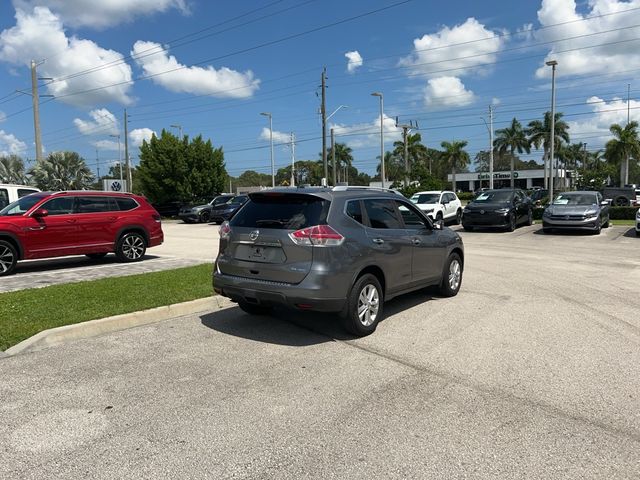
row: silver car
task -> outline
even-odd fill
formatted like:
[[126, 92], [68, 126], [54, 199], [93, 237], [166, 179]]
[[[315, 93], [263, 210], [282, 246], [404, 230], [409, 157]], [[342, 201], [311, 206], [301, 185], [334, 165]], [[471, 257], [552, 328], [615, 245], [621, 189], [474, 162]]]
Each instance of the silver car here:
[[563, 192], [554, 198], [553, 203], [547, 206], [543, 214], [543, 231], [547, 233], [553, 230], [587, 230], [599, 235], [601, 229], [609, 227], [609, 204], [603, 198], [601, 192], [589, 191]]
[[402, 196], [386, 191], [336, 188], [316, 188], [277, 189], [248, 194], [250, 199], [229, 222], [225, 222], [220, 229], [220, 249], [214, 266], [213, 283], [216, 293], [228, 297], [247, 313], [256, 314], [266, 313], [275, 306], [284, 306], [297, 310], [341, 313], [346, 329], [357, 335], [372, 334], [382, 316], [384, 302], [396, 296], [432, 285], [439, 287], [440, 294], [449, 297], [457, 294], [462, 281], [464, 254], [463, 244], [459, 235], [438, 222], [434, 223], [409, 201]]

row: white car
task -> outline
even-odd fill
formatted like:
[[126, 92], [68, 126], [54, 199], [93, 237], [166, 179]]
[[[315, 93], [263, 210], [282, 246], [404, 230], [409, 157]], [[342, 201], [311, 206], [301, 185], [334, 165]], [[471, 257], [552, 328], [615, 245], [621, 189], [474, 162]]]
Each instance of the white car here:
[[413, 203], [425, 213], [433, 220], [453, 221], [457, 224], [460, 224], [462, 216], [462, 206], [460, 200], [454, 192], [450, 191], [425, 191], [418, 192], [409, 199]]
[[0, 209], [17, 200], [27, 195], [34, 193], [41, 191], [34, 187], [22, 185], [10, 184], [0, 184]]

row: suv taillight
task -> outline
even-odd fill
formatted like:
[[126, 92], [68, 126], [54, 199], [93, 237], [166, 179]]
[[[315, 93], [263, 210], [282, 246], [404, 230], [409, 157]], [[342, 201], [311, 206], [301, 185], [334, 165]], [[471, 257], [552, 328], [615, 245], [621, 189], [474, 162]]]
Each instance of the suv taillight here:
[[289, 234], [292, 241], [298, 245], [321, 246], [334, 246], [342, 244], [344, 240], [343, 236], [328, 225], [318, 225], [316, 226], [308, 227]]
[[219, 229], [220, 240], [221, 239], [228, 239], [231, 232], [231, 230], [230, 225], [228, 221], [224, 221], [221, 225]]
[[152, 215], [153, 220], [158, 223], [161, 223], [161, 216], [159, 214], [155, 213]]

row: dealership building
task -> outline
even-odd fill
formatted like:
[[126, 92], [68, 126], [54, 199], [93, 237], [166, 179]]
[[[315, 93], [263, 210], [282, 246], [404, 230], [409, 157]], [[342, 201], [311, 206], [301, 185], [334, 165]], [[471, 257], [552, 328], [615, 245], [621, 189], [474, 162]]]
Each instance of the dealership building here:
[[[483, 187], [489, 187], [489, 172], [471, 172], [469, 173], [456, 173], [456, 189], [459, 191], [473, 191]], [[531, 170], [520, 170], [514, 171], [515, 185], [516, 188], [527, 189], [544, 186], [544, 169], [535, 169]], [[494, 183], [494, 188], [501, 188], [510, 187], [511, 171], [497, 171], [493, 173]], [[570, 180], [566, 175], [572, 173], [559, 168], [556, 172], [556, 177], [562, 179], [567, 187]], [[452, 182], [453, 178], [452, 174], [448, 174], [448, 181]]]

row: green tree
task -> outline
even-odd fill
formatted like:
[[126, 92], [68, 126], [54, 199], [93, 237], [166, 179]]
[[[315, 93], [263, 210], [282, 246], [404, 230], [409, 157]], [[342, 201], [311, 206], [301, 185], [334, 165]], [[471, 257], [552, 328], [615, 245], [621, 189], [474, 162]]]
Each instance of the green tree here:
[[[405, 175], [404, 159], [395, 155], [391, 151], [386, 151], [384, 159], [385, 161], [385, 181], [391, 184], [402, 181]], [[377, 164], [376, 171], [379, 177], [381, 173], [381, 163]], [[381, 159], [378, 155], [377, 160]]]
[[[428, 150], [421, 142], [421, 133], [407, 134], [407, 143], [408, 165], [411, 179], [414, 179], [413, 171], [416, 166], [421, 163], [424, 163], [427, 158]], [[405, 145], [404, 140], [396, 141], [395, 140], [393, 153], [395, 156], [404, 160], [405, 150]]]
[[500, 156], [510, 152], [510, 169], [511, 175], [510, 186], [514, 189], [515, 180], [514, 175], [515, 167], [516, 151], [521, 154], [525, 152], [530, 154], [530, 144], [527, 138], [525, 131], [519, 121], [514, 116], [510, 126], [496, 131], [497, 136], [493, 144], [494, 151], [496, 151]]
[[267, 174], [260, 173], [253, 170], [247, 170], [240, 175], [237, 180], [236, 185], [242, 187], [254, 187], [263, 186], [261, 187], [271, 186], [271, 176]]
[[[547, 111], [544, 116], [543, 121], [535, 120], [530, 122], [526, 131], [530, 145], [536, 148], [543, 147], [543, 160], [545, 167], [545, 173], [547, 170], [547, 164], [549, 164], [549, 171], [553, 161], [549, 159], [551, 143], [551, 112]], [[568, 131], [570, 126], [562, 119], [563, 114], [559, 112], [555, 113], [554, 136], [554, 153], [559, 151], [563, 141], [569, 144], [570, 140]]]
[[[353, 160], [352, 149], [344, 143], [336, 142], [335, 145], [336, 175], [337, 182], [341, 182], [345, 181], [345, 169], [351, 167]], [[327, 152], [328, 169], [330, 178], [333, 178], [333, 164], [332, 149], [328, 147]]]
[[445, 164], [451, 169], [452, 177], [453, 191], [456, 192], [456, 170], [466, 168], [470, 161], [469, 154], [464, 149], [468, 143], [467, 141], [454, 141], [450, 142], [444, 141], [440, 144], [444, 150], [442, 157]]
[[610, 130], [614, 138], [608, 141], [605, 147], [605, 157], [610, 164], [620, 167], [620, 184], [621, 186], [629, 183], [629, 158], [640, 159], [640, 140], [638, 137], [638, 122], [632, 120], [624, 127], [618, 124], [611, 125]]
[[204, 141], [200, 135], [191, 140], [187, 135], [180, 139], [163, 129], [160, 137], [153, 135], [149, 141], [144, 141], [140, 148], [140, 164], [138, 168], [139, 185], [142, 191], [153, 203], [163, 203], [176, 200], [184, 202], [189, 202], [195, 199], [206, 198], [224, 191], [227, 175], [224, 162], [224, 154], [222, 148], [214, 148], [209, 140]]
[[69, 190], [79, 190], [91, 188], [94, 177], [83, 158], [76, 152], [64, 151], [66, 152], [54, 152], [49, 154], [46, 159], [39, 161], [29, 172], [32, 177], [33, 182], [39, 189], [52, 191]]
[[19, 156], [11, 154], [13, 155], [4, 156], [0, 157], [0, 183], [17, 184], [26, 184], [28, 181], [23, 161]]

